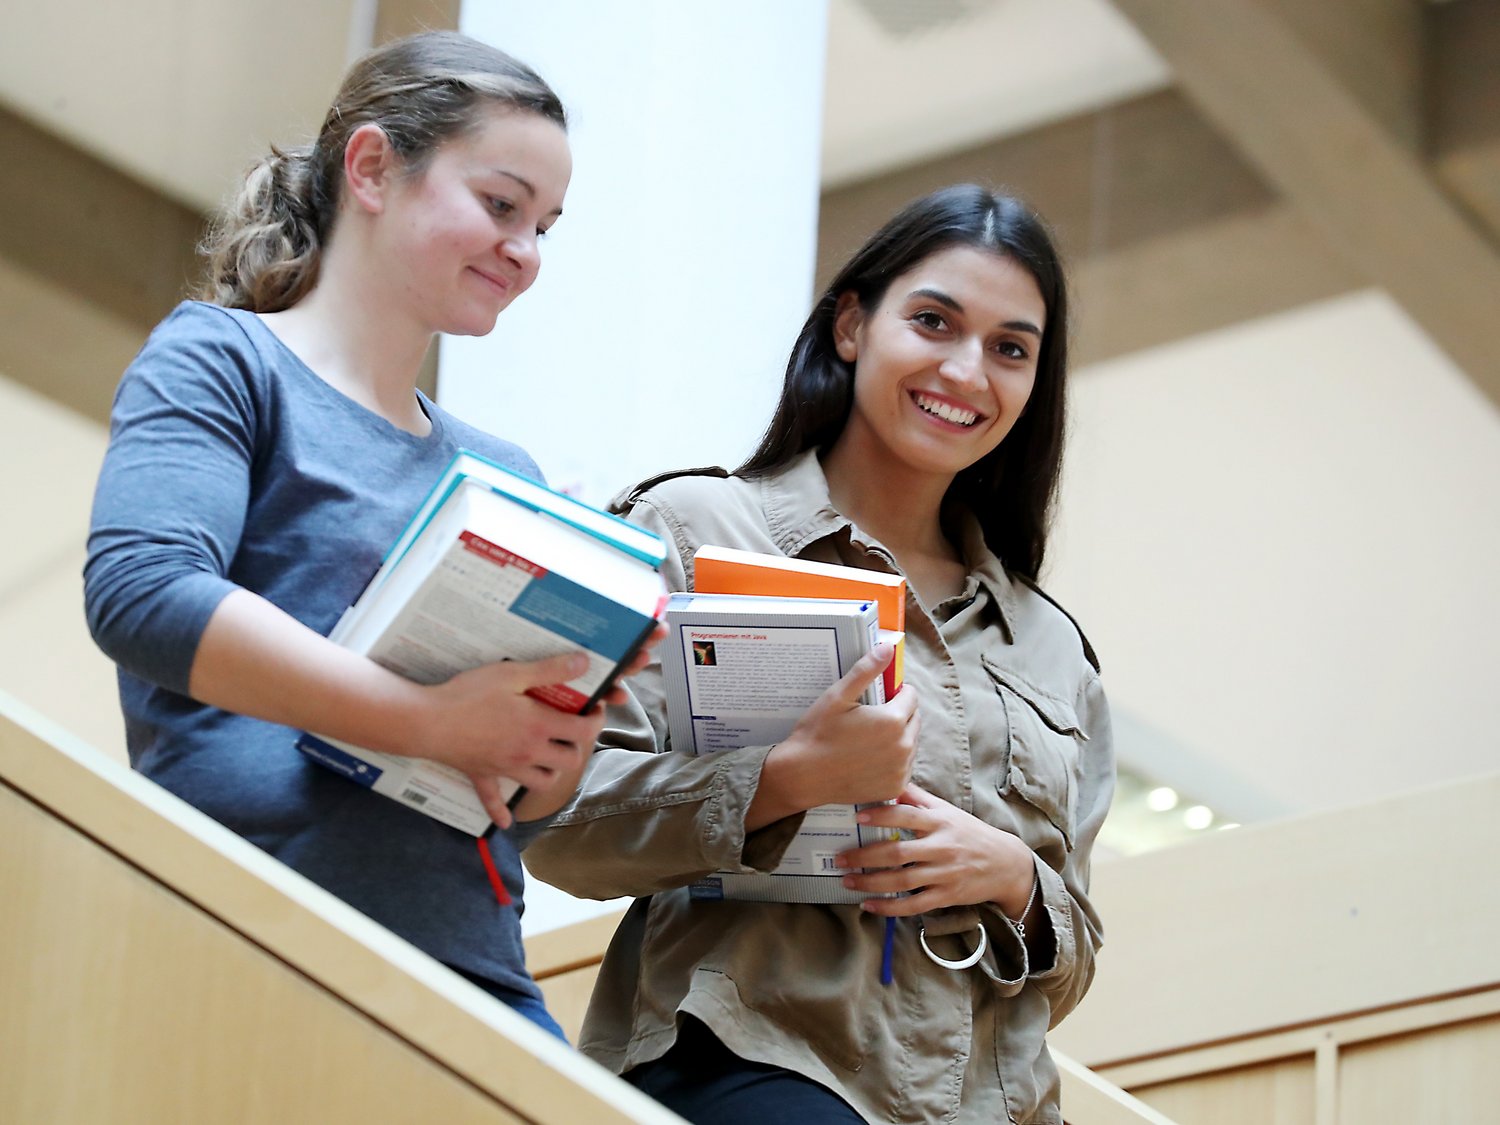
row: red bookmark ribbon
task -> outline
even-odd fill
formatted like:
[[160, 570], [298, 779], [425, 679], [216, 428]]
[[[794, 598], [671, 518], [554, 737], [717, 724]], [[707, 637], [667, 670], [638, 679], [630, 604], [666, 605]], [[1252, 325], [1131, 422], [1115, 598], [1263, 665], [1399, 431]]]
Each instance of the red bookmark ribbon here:
[[482, 836], [475, 839], [476, 843], [489, 880], [498, 902], [503, 906], [511, 906], [513, 902], [497, 870], [491, 853], [486, 843], [486, 838]]

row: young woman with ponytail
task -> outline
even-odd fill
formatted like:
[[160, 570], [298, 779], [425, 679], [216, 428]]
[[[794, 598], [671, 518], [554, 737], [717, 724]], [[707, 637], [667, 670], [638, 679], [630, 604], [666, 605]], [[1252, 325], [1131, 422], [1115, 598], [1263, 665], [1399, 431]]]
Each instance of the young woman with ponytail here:
[[[482, 335], [538, 275], [541, 237], [560, 215], [571, 169], [563, 106], [539, 76], [511, 57], [455, 33], [424, 33], [375, 50], [353, 65], [311, 146], [273, 153], [256, 167], [206, 243], [211, 269], [200, 300], [183, 303], [153, 333], [120, 382], [94, 509], [85, 578], [87, 615], [97, 643], [117, 662], [130, 758], [141, 771], [550, 1029], [556, 1030], [524, 965], [518, 918], [522, 884], [519, 850], [571, 794], [603, 714], [566, 715], [524, 695], [529, 688], [574, 677], [572, 659], [488, 665], [434, 686], [415, 685], [325, 639], [452, 454], [467, 446], [534, 478], [539, 471], [522, 449], [462, 423], [416, 389], [422, 361], [435, 332]], [[299, 730], [314, 730], [374, 749], [442, 761], [471, 775], [500, 827], [475, 850], [475, 840], [321, 768], [294, 748]], [[499, 777], [520, 781], [529, 792], [511, 814], [497, 798]], [[492, 887], [483, 858], [493, 862], [505, 890]]]

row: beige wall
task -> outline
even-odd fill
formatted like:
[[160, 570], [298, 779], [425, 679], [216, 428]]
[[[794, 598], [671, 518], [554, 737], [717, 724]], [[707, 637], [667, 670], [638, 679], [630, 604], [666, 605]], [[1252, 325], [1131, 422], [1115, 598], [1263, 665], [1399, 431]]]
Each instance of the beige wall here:
[[229, 186], [226, 175], [258, 156], [270, 142], [297, 143], [318, 126], [346, 59], [369, 44], [375, 5], [338, 0], [290, 4], [184, 4], [169, 0], [124, 0], [106, 5], [86, 0], [55, 0], [25, 9], [21, 30], [0, 40], [0, 98], [30, 118], [177, 200], [205, 211], [215, 208]]
[[1085, 368], [1077, 378], [1059, 534], [1048, 586], [1079, 616], [1101, 656], [1112, 701], [1180, 748], [1143, 763], [1169, 779], [1206, 767], [1290, 810], [1323, 810], [1493, 768], [1500, 746], [1500, 698], [1489, 686], [1500, 659], [1500, 583], [1494, 581], [1500, 531], [1500, 413], [1381, 292], [1365, 291]]
[[0, 687], [53, 719], [85, 741], [119, 758], [124, 754], [123, 730], [117, 709], [113, 665], [94, 647], [83, 618], [81, 577], [91, 492], [106, 443], [105, 429], [0, 376], [0, 511], [3, 515], [5, 549], [0, 552]]

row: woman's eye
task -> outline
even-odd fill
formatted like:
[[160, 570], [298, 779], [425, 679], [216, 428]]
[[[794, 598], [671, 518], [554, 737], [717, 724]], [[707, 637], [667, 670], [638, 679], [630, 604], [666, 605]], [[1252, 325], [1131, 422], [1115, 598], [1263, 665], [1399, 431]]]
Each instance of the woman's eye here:
[[924, 310], [914, 314], [911, 319], [922, 327], [934, 331], [939, 330], [945, 326], [945, 322], [940, 314], [930, 310]]
[[995, 348], [1001, 355], [1009, 359], [1022, 360], [1027, 359], [1029, 354], [1025, 346], [1015, 341], [1006, 340], [998, 343]]
[[507, 217], [515, 210], [515, 206], [507, 200], [494, 197], [487, 197], [486, 204], [491, 213], [498, 217]]

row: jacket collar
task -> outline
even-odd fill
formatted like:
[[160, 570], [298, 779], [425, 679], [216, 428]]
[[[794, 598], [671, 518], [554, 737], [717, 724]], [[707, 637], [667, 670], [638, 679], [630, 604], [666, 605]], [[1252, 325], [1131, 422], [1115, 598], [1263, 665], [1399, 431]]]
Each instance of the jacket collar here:
[[[897, 570], [892, 553], [835, 509], [829, 497], [828, 483], [814, 449], [799, 455], [782, 470], [762, 478], [763, 508], [773, 540], [783, 553], [794, 557], [802, 555], [812, 543], [835, 534], [846, 534], [850, 542], [889, 560], [892, 570]], [[999, 610], [1007, 635], [1017, 618], [1017, 585], [985, 543], [980, 525], [972, 513], [964, 512], [961, 545], [966, 568], [988, 592]]]
[[783, 469], [762, 479], [763, 507], [771, 534], [778, 548], [789, 556], [800, 556], [811, 543], [846, 529], [853, 530], [852, 523], [834, 508], [828, 494], [828, 484], [814, 449], [800, 455]]
[[968, 569], [989, 592], [999, 610], [1007, 636], [1013, 641], [1013, 625], [1018, 619], [1017, 599], [1019, 595], [1016, 581], [1010, 576], [997, 556], [993, 553], [985, 542], [981, 525], [972, 512], [966, 511], [962, 514], [963, 557]]

